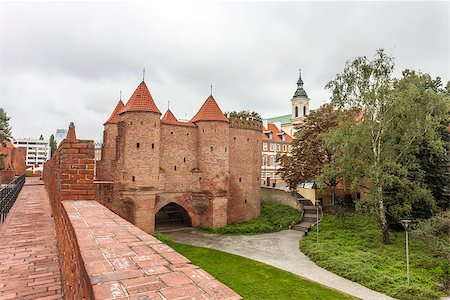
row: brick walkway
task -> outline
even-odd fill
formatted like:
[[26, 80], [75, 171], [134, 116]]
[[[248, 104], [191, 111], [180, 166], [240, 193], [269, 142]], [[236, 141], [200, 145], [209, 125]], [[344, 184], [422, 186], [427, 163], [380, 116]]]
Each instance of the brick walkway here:
[[64, 201], [63, 204], [74, 227], [83, 260], [94, 291], [95, 299], [100, 299], [177, 300], [241, 300], [242, 298], [228, 287], [216, 280], [209, 274], [193, 264], [186, 258], [152, 236], [144, 232], [98, 203], [94, 201]]
[[27, 181], [6, 220], [0, 227], [0, 300], [7, 299], [62, 299], [62, 293], [58, 254], [55, 232], [51, 215], [51, 209], [48, 197], [42, 182], [32, 179]]

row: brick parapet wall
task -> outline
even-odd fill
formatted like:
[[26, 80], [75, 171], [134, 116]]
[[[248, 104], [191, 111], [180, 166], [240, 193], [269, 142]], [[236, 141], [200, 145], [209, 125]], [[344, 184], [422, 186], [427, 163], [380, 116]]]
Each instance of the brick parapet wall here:
[[94, 299], [93, 292], [90, 282], [89, 277], [86, 272], [78, 243], [72, 224], [61, 201], [78, 200], [94, 200], [94, 188], [93, 184], [94, 172], [94, 142], [89, 140], [65, 139], [54, 153], [53, 157], [44, 164], [44, 170], [43, 177], [51, 202], [52, 209], [55, 222], [61, 265], [62, 280], [66, 299]]

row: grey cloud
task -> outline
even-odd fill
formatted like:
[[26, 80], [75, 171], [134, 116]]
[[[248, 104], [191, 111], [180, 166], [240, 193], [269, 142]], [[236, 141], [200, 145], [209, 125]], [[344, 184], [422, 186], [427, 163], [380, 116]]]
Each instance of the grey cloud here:
[[223, 110], [253, 109], [266, 116], [290, 113], [290, 99], [294, 92], [299, 67], [301, 66], [306, 89], [311, 99], [311, 105], [314, 109], [328, 100], [328, 92], [324, 90], [325, 84], [341, 71], [346, 60], [359, 55], [371, 56], [377, 48], [384, 47], [396, 57], [398, 75], [404, 68], [419, 69], [448, 81], [448, 2], [235, 2], [193, 3], [97, 2], [68, 2], [26, 3], [0, 2], [0, 105], [11, 115], [14, 136], [48, 136], [58, 128], [65, 128], [70, 121], [75, 121], [79, 137], [98, 139], [102, 137], [102, 125], [118, 101], [119, 90], [123, 90], [123, 99], [127, 101], [141, 79], [142, 68], [146, 67], [146, 81], [161, 111], [166, 110], [168, 99], [172, 110], [178, 117], [193, 116], [208, 95], [210, 82], [214, 85], [214, 94]]

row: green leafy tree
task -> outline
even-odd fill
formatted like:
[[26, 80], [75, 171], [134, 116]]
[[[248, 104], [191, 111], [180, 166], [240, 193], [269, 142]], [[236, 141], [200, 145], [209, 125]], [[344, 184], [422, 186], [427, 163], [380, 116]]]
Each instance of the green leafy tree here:
[[254, 111], [250, 112], [251, 111], [243, 111], [245, 110], [237, 112], [238, 111], [225, 112], [225, 115], [229, 115], [230, 117], [241, 118], [252, 118], [256, 120], [262, 120], [260, 114]]
[[54, 153], [57, 148], [57, 145], [56, 140], [53, 134], [52, 133], [49, 139], [49, 142], [51, 151], [51, 155], [52, 157]]
[[364, 186], [369, 190], [369, 203], [377, 210], [380, 220], [383, 243], [390, 244], [388, 214], [394, 218], [411, 215], [414, 206], [423, 205], [431, 211], [434, 207], [433, 198], [429, 188], [424, 181], [424, 173], [417, 158], [420, 143], [426, 139], [434, 152], [443, 152], [444, 144], [440, 136], [441, 123], [446, 111], [447, 100], [431, 88], [419, 88], [406, 73], [400, 81], [393, 78], [394, 61], [380, 48], [372, 60], [365, 57], [359, 57], [346, 63], [343, 73], [337, 75], [335, 79], [329, 82], [326, 87], [332, 92], [332, 102], [339, 106], [357, 109], [361, 112], [357, 120], [349, 120], [343, 123], [333, 132], [326, 137], [326, 146], [335, 148], [337, 152], [334, 167], [338, 166], [344, 182], [353, 189]]
[[11, 125], [10, 127], [9, 122], [10, 118], [7, 115], [7, 114], [3, 108], [0, 108], [0, 143], [4, 143], [6, 140], [11, 138]]
[[295, 189], [299, 183], [309, 179], [319, 179], [334, 189], [337, 184], [337, 176], [336, 169], [330, 170], [324, 175], [324, 166], [333, 161], [334, 149], [325, 147], [323, 138], [326, 133], [337, 127], [340, 118], [347, 118], [356, 112], [345, 111], [338, 109], [332, 104], [325, 104], [318, 109], [313, 111], [307, 116], [303, 122], [296, 126], [296, 132], [291, 146], [292, 150], [290, 154], [279, 156], [277, 159], [281, 166], [278, 172], [289, 185], [290, 189]]
[[[0, 108], [0, 143], [4, 146], [6, 146], [5, 141], [11, 138], [11, 128], [9, 124], [10, 119], [3, 108]], [[1, 154], [0, 155], [0, 170], [4, 170], [4, 159], [5, 155]]]

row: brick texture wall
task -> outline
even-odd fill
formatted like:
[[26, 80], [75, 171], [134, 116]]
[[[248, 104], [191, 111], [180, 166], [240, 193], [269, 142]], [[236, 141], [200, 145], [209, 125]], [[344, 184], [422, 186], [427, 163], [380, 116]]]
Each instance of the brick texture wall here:
[[45, 163], [43, 176], [44, 182], [50, 198], [56, 230], [61, 264], [61, 270], [65, 295], [67, 299], [93, 299], [93, 291], [80, 254], [78, 243], [72, 224], [63, 206], [62, 201], [78, 200], [93, 200], [95, 196], [93, 184], [94, 172], [94, 141], [73, 139], [64, 139], [54, 154], [52, 158]]

